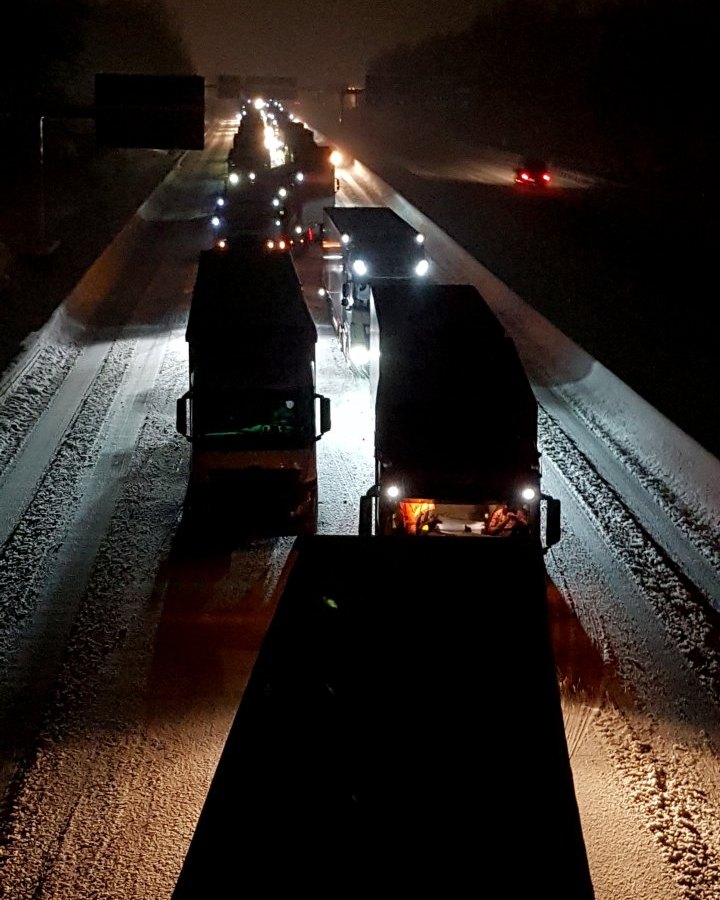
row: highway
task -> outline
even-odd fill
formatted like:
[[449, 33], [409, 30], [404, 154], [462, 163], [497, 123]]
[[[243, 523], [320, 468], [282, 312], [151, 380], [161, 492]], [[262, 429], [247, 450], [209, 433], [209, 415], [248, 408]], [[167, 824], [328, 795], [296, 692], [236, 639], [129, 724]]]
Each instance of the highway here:
[[434, 129], [431, 122], [401, 113], [354, 111], [338, 123], [334, 106], [309, 98], [301, 111], [326, 140], [347, 149], [349, 158], [356, 156], [515, 293], [714, 455], [720, 457], [720, 429], [706, 398], [720, 396], [720, 379], [715, 361], [720, 347], [715, 333], [706, 327], [707, 297], [714, 282], [712, 237], [714, 209], [704, 185], [683, 182], [662, 191], [638, 183], [620, 184], [599, 179], [590, 171], [568, 170], [560, 159], [551, 166], [555, 179], [548, 191], [526, 191], [513, 184], [517, 154], [463, 141], [461, 122], [452, 134]]
[[[204, 150], [186, 155], [99, 259], [40, 334], [0, 397], [2, 515], [0, 721], [4, 802], [2, 809], [3, 883], [13, 885], [13, 898], [170, 897], [213, 773], [274, 609], [275, 589], [293, 542], [290, 538], [192, 545], [181, 527], [189, 457], [188, 445], [174, 430], [175, 401], [187, 387], [187, 356], [184, 329], [197, 254], [212, 238], [207, 220], [223, 177], [232, 124], [213, 123]], [[600, 403], [604, 385], [640, 435], [654, 413], [573, 344], [577, 377], [548, 385], [555, 364], [567, 365], [566, 343], [482, 265], [429, 220], [428, 249], [440, 273], [477, 284], [527, 331], [518, 331], [525, 359], [544, 375], [541, 430], [546, 488], [563, 501], [563, 539], [547, 558], [555, 655], [575, 784], [597, 900], [625, 900], [625, 875], [646, 859], [648, 876], [631, 900], [680, 900], [682, 880], [692, 876], [696, 898], [713, 900], [718, 872], [719, 748], [717, 614], [712, 605], [714, 500], [687, 517], [688, 493], [675, 504], [648, 482], [639, 490], [631, 460], [603, 442], [608, 432], [592, 426], [587, 398]], [[355, 534], [358, 500], [372, 482], [372, 426], [367, 385], [348, 370], [317, 289], [318, 256], [297, 261], [309, 305], [318, 325], [318, 391], [331, 397], [333, 428], [318, 445], [321, 535]], [[427, 215], [365, 165], [341, 173], [340, 203], [396, 203], [408, 216]], [[513, 634], [491, 636], [499, 681], [513, 668]], [[686, 524], [684, 556], [672, 553], [678, 506]], [[704, 465], [691, 468], [711, 480], [712, 460], [693, 442]], [[512, 698], [521, 733], [525, 714], [522, 693]], [[674, 471], [672, 485], [691, 482], [690, 472]], [[531, 728], [517, 756], [532, 752]], [[497, 598], [516, 605], [521, 617], [521, 597]]]

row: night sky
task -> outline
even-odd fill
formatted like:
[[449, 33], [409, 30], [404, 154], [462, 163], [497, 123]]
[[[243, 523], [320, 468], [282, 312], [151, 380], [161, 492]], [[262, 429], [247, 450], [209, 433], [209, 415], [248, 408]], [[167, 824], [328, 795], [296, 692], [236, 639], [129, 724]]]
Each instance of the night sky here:
[[361, 5], [348, 2], [320, 3], [291, 0], [165, 0], [171, 10], [177, 10], [181, 31], [198, 73], [211, 80], [218, 74], [242, 75], [287, 75], [297, 78], [301, 86], [363, 84], [367, 61], [379, 51], [404, 42], [412, 42], [434, 33], [444, 33], [464, 29], [483, 5], [483, 0], [456, 0], [449, 4], [436, 0], [362, 0]]

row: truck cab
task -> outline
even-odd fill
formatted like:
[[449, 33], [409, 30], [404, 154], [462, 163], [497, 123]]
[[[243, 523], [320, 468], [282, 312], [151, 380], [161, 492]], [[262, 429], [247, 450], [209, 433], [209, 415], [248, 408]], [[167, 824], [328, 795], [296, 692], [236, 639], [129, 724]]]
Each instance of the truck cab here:
[[430, 270], [424, 247], [424, 236], [388, 207], [335, 207], [325, 209], [323, 232], [323, 289], [328, 302], [332, 321], [348, 364], [359, 374], [368, 377], [370, 346], [370, 291], [374, 284], [402, 281], [423, 281]]

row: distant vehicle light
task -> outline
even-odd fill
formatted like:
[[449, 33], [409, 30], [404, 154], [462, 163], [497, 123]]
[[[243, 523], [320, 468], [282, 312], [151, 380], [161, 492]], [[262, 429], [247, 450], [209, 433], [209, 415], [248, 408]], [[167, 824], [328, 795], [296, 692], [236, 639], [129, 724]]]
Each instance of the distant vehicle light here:
[[282, 240], [278, 241], [278, 248], [281, 250], [285, 250], [287, 247], [287, 243], [285, 240]]
[[280, 200], [276, 197], [272, 199], [272, 203], [273, 207], [278, 208], [280, 205]]
[[318, 290], [318, 296], [323, 297], [327, 296], [326, 295], [326, 291], [324, 287], [320, 287]]
[[217, 241], [216, 245], [217, 249], [223, 250], [227, 248], [227, 242], [225, 239], [221, 239]]
[[421, 277], [424, 276], [428, 273], [429, 267], [429, 263], [426, 259], [422, 259], [416, 264], [415, 269], [415, 274]]
[[527, 162], [522, 164], [515, 172], [515, 183], [531, 186], [532, 185], [545, 187], [549, 186], [552, 180], [552, 176], [544, 162], [540, 160], [533, 160], [532, 163]]
[[423, 234], [419, 233], [415, 235], [415, 239], [416, 243], [420, 244], [424, 244], [425, 238]]
[[231, 185], [235, 185], [239, 184], [240, 180], [239, 174], [235, 172], [231, 172], [228, 177], [228, 181]]
[[535, 489], [531, 487], [525, 487], [521, 492], [521, 496], [523, 500], [527, 501], [531, 501], [536, 499], [537, 493]]
[[279, 141], [273, 127], [267, 124], [264, 129], [264, 147], [272, 153], [279, 147]]
[[343, 233], [341, 236], [341, 242], [344, 244], [348, 244], [350, 241], [350, 237], [347, 233]]
[[360, 345], [351, 346], [349, 356], [352, 363], [357, 366], [366, 366], [369, 360], [369, 352], [368, 348]]
[[248, 174], [248, 176], [249, 180], [253, 182], [256, 180], [256, 173], [252, 171], [251, 170]]
[[286, 188], [285, 187], [281, 187], [278, 192], [279, 197], [284, 198], [287, 196], [288, 192]]
[[221, 224], [221, 220], [220, 217], [216, 216], [212, 216], [210, 221], [213, 228], [219, 228]]
[[364, 260], [360, 259], [353, 260], [352, 266], [353, 272], [357, 275], [362, 276], [367, 275], [368, 267]]
[[298, 225], [296, 225], [295, 228], [295, 233], [297, 234], [301, 234], [303, 229], [302, 230], [302, 226]]
[[304, 176], [303, 172], [300, 171], [295, 174], [295, 179], [297, 182], [301, 182], [304, 180]]
[[275, 244], [273, 240], [269, 238], [266, 242], [266, 247], [271, 250], [274, 249]]

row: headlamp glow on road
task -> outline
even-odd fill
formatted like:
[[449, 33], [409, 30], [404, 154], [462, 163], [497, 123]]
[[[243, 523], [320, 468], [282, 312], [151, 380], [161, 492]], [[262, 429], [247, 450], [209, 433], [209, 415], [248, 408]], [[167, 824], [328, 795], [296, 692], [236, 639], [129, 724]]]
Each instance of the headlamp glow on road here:
[[369, 352], [368, 348], [361, 345], [356, 346], [352, 346], [350, 350], [350, 361], [357, 366], [362, 366], [367, 365], [369, 358]]

